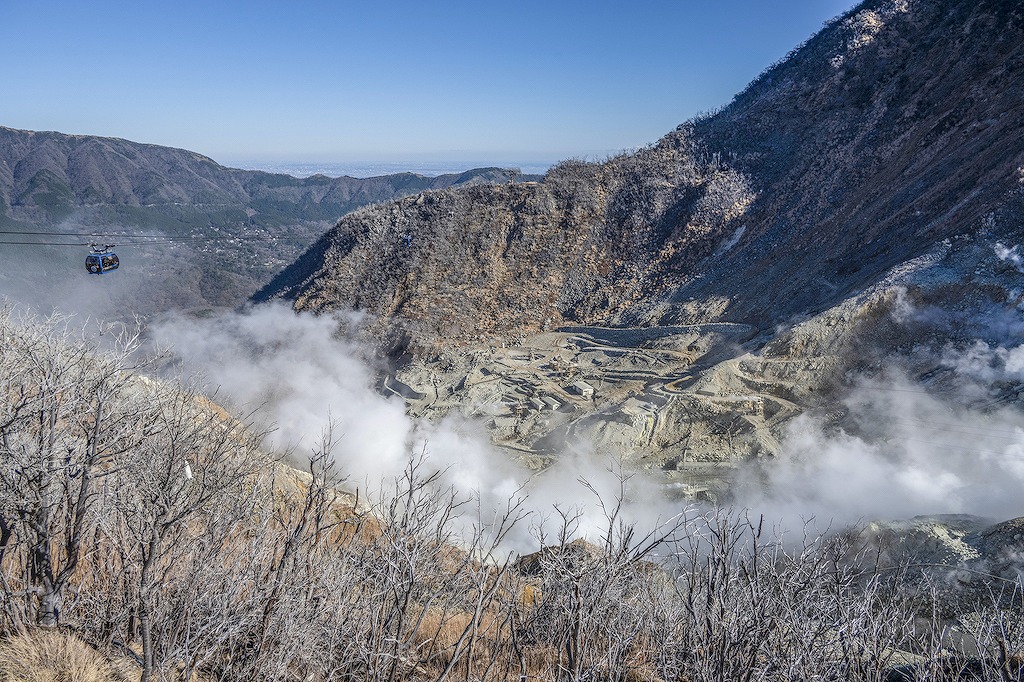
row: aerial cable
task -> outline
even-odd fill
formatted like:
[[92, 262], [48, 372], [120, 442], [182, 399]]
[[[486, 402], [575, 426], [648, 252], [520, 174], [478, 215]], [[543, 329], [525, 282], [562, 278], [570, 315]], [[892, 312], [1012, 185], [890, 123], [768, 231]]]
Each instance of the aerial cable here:
[[[249, 237], [225, 235], [195, 235], [151, 234], [119, 234], [96, 232], [92, 233], [74, 232], [9, 231], [0, 230], [0, 239], [5, 235], [20, 235], [50, 237], [80, 237], [92, 240], [117, 240], [121, 243], [129, 243], [130, 241], [142, 239], [149, 240], [157, 240], [157, 242], [147, 241], [136, 242], [141, 244], [177, 241], [213, 241], [235, 239], [253, 239]], [[0, 242], [1, 243], [20, 243], [31, 244], [43, 242]]]
[[907, 419], [897, 418], [890, 420], [897, 423], [916, 425], [931, 425], [951, 431], [972, 435], [1020, 440], [1024, 440], [1024, 430], [1018, 429], [1012, 431], [996, 428], [990, 428], [983, 426], [974, 426], [953, 422], [945, 422], [913, 418]]
[[[996, 458], [1004, 457], [1007, 453], [1005, 452], [999, 452], [987, 449], [976, 449], [969, 444], [957, 445], [951, 445], [947, 443], [941, 443], [913, 438], [904, 438], [902, 439], [895, 438], [884, 441], [884, 445], [898, 447], [902, 443], [913, 443], [927, 445], [934, 449], [942, 450], [953, 453], [969, 453]], [[1008, 444], [1009, 448], [1013, 444]]]
[[262, 241], [269, 242], [278, 240], [271, 238], [257, 238], [237, 236], [201, 236], [179, 237], [161, 237], [139, 242], [135, 236], [127, 235], [128, 239], [120, 239], [115, 235], [85, 235], [93, 238], [93, 242], [59, 242], [37, 241], [0, 241], [0, 245], [53, 246], [88, 246], [92, 243], [96, 243], [95, 238], [108, 237], [99, 241], [116, 241], [115, 246], [144, 246], [151, 245], [155, 246], [167, 244], [197, 242], [236, 241], [240, 242], [249, 241]]
[[98, 233], [94, 232], [87, 233], [81, 232], [52, 232], [30, 231], [18, 231], [0, 230], [0, 235], [8, 234], [17, 235], [59, 236], [101, 237], [130, 237], [135, 238], [150, 237], [163, 238], [168, 235], [132, 234]]
[[5, 245], [16, 245], [39, 246], [64, 246], [87, 247], [91, 244], [87, 242], [36, 242], [22, 241], [16, 242], [0, 241], [0, 246]]

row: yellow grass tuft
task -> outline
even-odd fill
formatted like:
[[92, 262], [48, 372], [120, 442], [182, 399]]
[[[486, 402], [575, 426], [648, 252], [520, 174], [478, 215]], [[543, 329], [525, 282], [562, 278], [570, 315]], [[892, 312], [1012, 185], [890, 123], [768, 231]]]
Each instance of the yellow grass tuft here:
[[138, 679], [138, 674], [132, 675], [125, 669], [113, 663], [89, 645], [68, 632], [39, 630], [0, 640], [0, 682], [127, 682]]

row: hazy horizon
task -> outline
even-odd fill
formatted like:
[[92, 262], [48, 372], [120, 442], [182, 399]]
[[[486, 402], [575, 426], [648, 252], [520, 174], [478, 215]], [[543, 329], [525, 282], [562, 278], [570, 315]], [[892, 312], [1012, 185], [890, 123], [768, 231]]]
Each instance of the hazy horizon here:
[[518, 168], [522, 173], [542, 175], [553, 165], [563, 159], [541, 160], [517, 160], [499, 157], [484, 158], [480, 159], [439, 159], [379, 160], [370, 159], [354, 160], [317, 160], [274, 158], [234, 158], [214, 159], [225, 167], [285, 174], [300, 178], [319, 174], [331, 177], [347, 176], [357, 178], [364, 178], [409, 172], [427, 176], [461, 173], [472, 169], [489, 167]]
[[[633, 148], [651, 143], [698, 113], [722, 106], [767, 67], [819, 30], [823, 23], [850, 8], [852, 0], [787, 0], [777, 3], [734, 0], [713, 4], [685, 3], [544, 3], [529, 1], [515, 8], [457, 1], [438, 6], [401, 0], [384, 5], [313, 2], [283, 5], [259, 0], [241, 13], [235, 4], [217, 1], [124, 5], [106, 0], [85, 5], [64, 0], [8, 0], [0, 13], [0, 55], [8, 68], [0, 125], [23, 129], [115, 137], [193, 151], [217, 159], [357, 160], [405, 162], [411, 160], [538, 159], [545, 161], [591, 156], [592, 150]], [[42, 45], [37, 28], [45, 17]]]

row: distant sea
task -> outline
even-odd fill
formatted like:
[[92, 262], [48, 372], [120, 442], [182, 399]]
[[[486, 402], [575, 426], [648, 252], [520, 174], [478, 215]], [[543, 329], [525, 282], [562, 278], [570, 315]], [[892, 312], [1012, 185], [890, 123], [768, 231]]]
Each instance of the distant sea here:
[[471, 169], [485, 167], [518, 168], [523, 174], [544, 174], [555, 162], [519, 161], [467, 161], [415, 162], [402, 163], [394, 162], [274, 162], [231, 159], [218, 161], [223, 165], [229, 167], [286, 174], [296, 177], [307, 177], [317, 174], [333, 177], [347, 176], [361, 178], [410, 172], [430, 176], [463, 172]]

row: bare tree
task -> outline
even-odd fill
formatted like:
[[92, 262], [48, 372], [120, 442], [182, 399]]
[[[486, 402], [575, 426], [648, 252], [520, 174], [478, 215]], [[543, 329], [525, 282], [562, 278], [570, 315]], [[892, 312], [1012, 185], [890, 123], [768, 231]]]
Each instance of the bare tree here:
[[647, 666], [649, 647], [655, 635], [651, 627], [655, 622], [653, 610], [665, 596], [664, 591], [671, 583], [668, 574], [651, 561], [658, 549], [670, 545], [687, 520], [684, 513], [642, 533], [622, 517], [630, 476], [618, 467], [618, 489], [612, 500], [605, 500], [587, 481], [580, 481], [592, 492], [605, 520], [604, 532], [597, 545], [575, 536], [581, 512], [577, 509], [556, 508], [561, 520], [555, 544], [541, 551], [526, 564], [525, 571], [539, 575], [540, 601], [525, 614], [524, 628], [528, 643], [548, 642], [553, 648], [554, 668], [543, 674], [576, 681], [596, 675], [618, 678], [631, 670]]
[[268, 459], [261, 454], [262, 435], [219, 412], [193, 390], [177, 385], [153, 383], [146, 398], [156, 407], [145, 438], [124, 454], [117, 473], [116, 498], [117, 523], [122, 531], [129, 566], [137, 581], [138, 626], [143, 650], [143, 682], [149, 681], [175, 644], [155, 622], [159, 609], [159, 593], [174, 584], [181, 570], [179, 562], [209, 540], [211, 520], [221, 506], [233, 507], [231, 499], [247, 497], [256, 474], [268, 465]]
[[818, 531], [809, 524], [793, 538], [742, 512], [689, 510], [648, 530], [625, 520], [629, 476], [620, 469], [618, 491], [604, 498], [588, 484], [605, 522], [595, 537], [581, 537], [579, 508], [555, 507], [559, 529], [550, 537], [539, 534], [540, 551], [518, 559], [502, 549], [511, 529], [524, 520], [520, 495], [493, 512], [448, 486], [422, 453], [410, 455], [405, 471], [362, 501], [340, 491], [330, 429], [311, 454], [308, 474], [290, 473], [260, 449], [261, 434], [182, 385], [136, 375], [132, 334], [113, 334], [105, 352], [69, 329], [66, 319], [15, 320], [7, 310], [0, 318], [0, 624], [3, 635], [30, 625], [71, 623], [89, 641], [139, 656], [143, 679], [193, 679], [197, 673], [228, 682], [258, 680], [576, 680], [962, 680], [1010, 682], [1024, 672], [1024, 589], [1012, 558], [989, 567], [916, 566], [905, 561], [883, 564], [853, 532]]
[[73, 333], [66, 318], [55, 316], [39, 323], [27, 316], [19, 320], [7, 309], [0, 317], [0, 343], [4, 350], [0, 366], [2, 381], [0, 405], [0, 521], [0, 561], [12, 540], [25, 547], [25, 581], [16, 594], [5, 578], [6, 596], [29, 598], [24, 608], [39, 625], [52, 626], [59, 624], [67, 585], [79, 566], [83, 542], [93, 522], [91, 514], [100, 481], [115, 467], [116, 459], [146, 436], [146, 412], [129, 406], [127, 397], [137, 388], [132, 357], [138, 346], [138, 332], [122, 328], [108, 330], [109, 349], [99, 354], [94, 344]]

